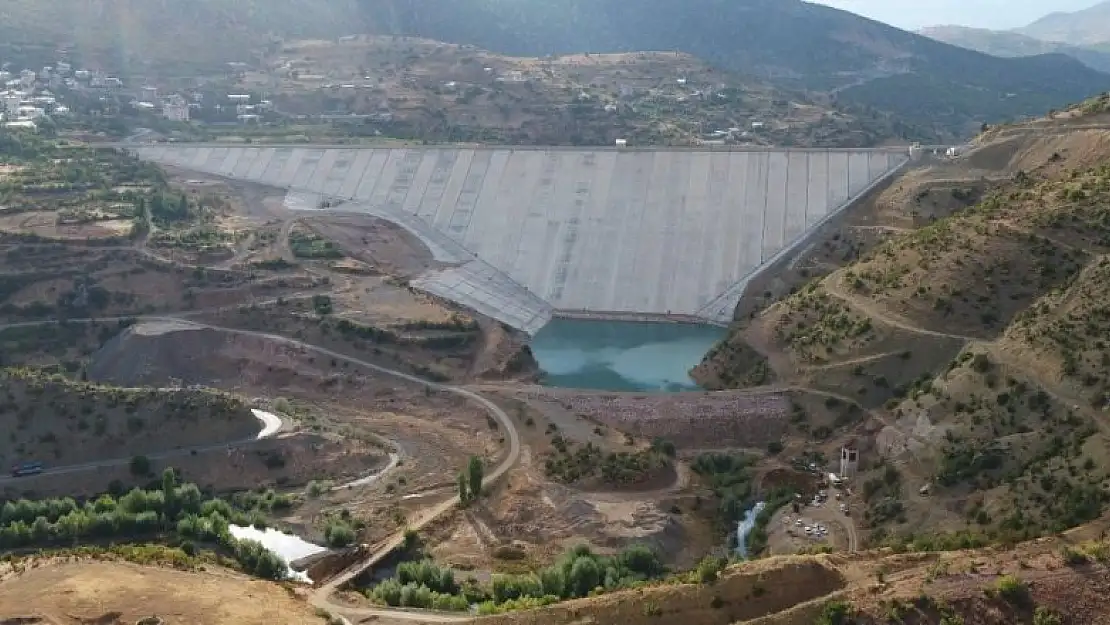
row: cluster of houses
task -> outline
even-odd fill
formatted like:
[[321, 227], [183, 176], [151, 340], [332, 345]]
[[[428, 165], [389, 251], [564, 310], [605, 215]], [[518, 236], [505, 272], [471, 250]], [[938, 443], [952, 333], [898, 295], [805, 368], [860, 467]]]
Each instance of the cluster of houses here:
[[131, 102], [131, 106], [134, 110], [159, 114], [167, 120], [178, 122], [187, 122], [206, 109], [210, 109], [220, 115], [233, 109], [236, 122], [247, 124], [259, 122], [264, 114], [274, 109], [271, 101], [259, 99], [249, 94], [207, 94], [197, 91], [184, 95], [175, 92], [161, 97], [157, 86], [143, 86]]
[[35, 130], [42, 121], [49, 116], [64, 116], [69, 114], [69, 109], [60, 103], [52, 90], [60, 87], [65, 79], [71, 75], [72, 69], [67, 63], [61, 63], [56, 67], [46, 67], [40, 72], [28, 69], [16, 72], [9, 69], [7, 65], [0, 68], [0, 84], [3, 88], [0, 92], [0, 119], [5, 128], [13, 128]]

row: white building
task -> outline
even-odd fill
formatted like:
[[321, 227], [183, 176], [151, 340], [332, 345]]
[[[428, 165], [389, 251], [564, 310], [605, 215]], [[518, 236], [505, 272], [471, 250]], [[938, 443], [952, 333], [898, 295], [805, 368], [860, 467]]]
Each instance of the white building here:
[[32, 120], [15, 120], [15, 121], [4, 122], [4, 127], [10, 129], [29, 130], [33, 131], [37, 130], [37, 124]]
[[158, 100], [158, 88], [154, 86], [143, 86], [141, 89], [141, 99], [144, 101], [150, 101], [152, 102]]
[[46, 113], [44, 109], [38, 107], [25, 105], [21, 105], [18, 110], [18, 118], [25, 120], [32, 120], [44, 117]]
[[34, 71], [27, 69], [20, 71], [20, 81], [23, 86], [28, 88], [34, 85], [37, 75]]
[[20, 107], [23, 100], [23, 94], [18, 92], [5, 92], [2, 94], [3, 112], [12, 117], [18, 116]]
[[248, 94], [229, 94], [227, 97], [229, 101], [234, 103], [241, 104], [249, 103], [252, 97]]
[[177, 94], [166, 99], [163, 103], [163, 115], [167, 120], [179, 122], [187, 122], [190, 118], [190, 111], [189, 106], [185, 99]]

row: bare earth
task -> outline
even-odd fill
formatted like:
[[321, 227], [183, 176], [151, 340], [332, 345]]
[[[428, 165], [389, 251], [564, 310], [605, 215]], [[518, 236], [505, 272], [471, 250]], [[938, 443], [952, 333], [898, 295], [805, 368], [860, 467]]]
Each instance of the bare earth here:
[[0, 586], [0, 620], [22, 617], [39, 617], [40, 621], [23, 621], [45, 625], [70, 625], [75, 623], [103, 625], [130, 625], [145, 617], [159, 616], [172, 625], [299, 625], [322, 622], [304, 602], [279, 585], [253, 580], [217, 567], [205, 572], [187, 572], [120, 562], [100, 562], [90, 561], [44, 565], [20, 574], [9, 574]]

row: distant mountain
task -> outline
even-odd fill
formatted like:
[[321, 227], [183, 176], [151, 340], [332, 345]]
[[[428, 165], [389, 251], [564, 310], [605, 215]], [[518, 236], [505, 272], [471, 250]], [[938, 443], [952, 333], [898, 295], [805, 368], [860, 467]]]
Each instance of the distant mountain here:
[[918, 33], [943, 42], [1000, 57], [1023, 57], [1044, 54], [1060, 53], [1075, 58], [1089, 67], [1104, 72], [1110, 72], [1110, 52], [1038, 39], [1014, 32], [973, 28], [951, 25], [924, 28]]
[[1025, 27], [1015, 29], [1014, 32], [1046, 41], [1063, 42], [1073, 45], [1088, 45], [1105, 44], [1110, 41], [1110, 0], [1086, 9], [1070, 13], [1058, 12], [1050, 14]]
[[477, 46], [502, 53], [526, 55], [647, 50], [681, 50], [728, 69], [769, 78], [789, 87], [834, 92], [842, 102], [890, 111], [912, 124], [927, 123], [945, 131], [963, 133], [983, 122], [1038, 114], [1110, 88], [1110, 78], [1063, 54], [1002, 59], [936, 41], [830, 7], [792, 0], [474, 0], [359, 0], [378, 32], [412, 35]]

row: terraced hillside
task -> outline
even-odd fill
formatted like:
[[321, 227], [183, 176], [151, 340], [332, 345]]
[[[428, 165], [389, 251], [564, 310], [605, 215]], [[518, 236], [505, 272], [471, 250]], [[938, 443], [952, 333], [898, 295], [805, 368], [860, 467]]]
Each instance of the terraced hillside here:
[[935, 216], [927, 226], [914, 223], [922, 199], [955, 173], [948, 164], [912, 174], [906, 180], [923, 184], [903, 193], [902, 214], [871, 212], [888, 236], [863, 250], [858, 260], [816, 270], [817, 277], [740, 321], [696, 373], [715, 387], [749, 387], [772, 383], [836, 394], [869, 410], [869, 422], [836, 430], [822, 444], [834, 455], [841, 444], [854, 441], [865, 453], [858, 481], [864, 522], [875, 545], [923, 533], [963, 531], [1009, 541], [1061, 530], [1099, 516], [1108, 501], [1103, 485], [1110, 475], [1106, 415], [1110, 405], [1110, 312], [1105, 295], [1110, 287], [1110, 151], [1097, 114], [1082, 121], [1070, 114], [1060, 121], [1003, 129], [980, 139], [978, 147], [959, 163], [968, 179], [992, 189], [970, 208]]

